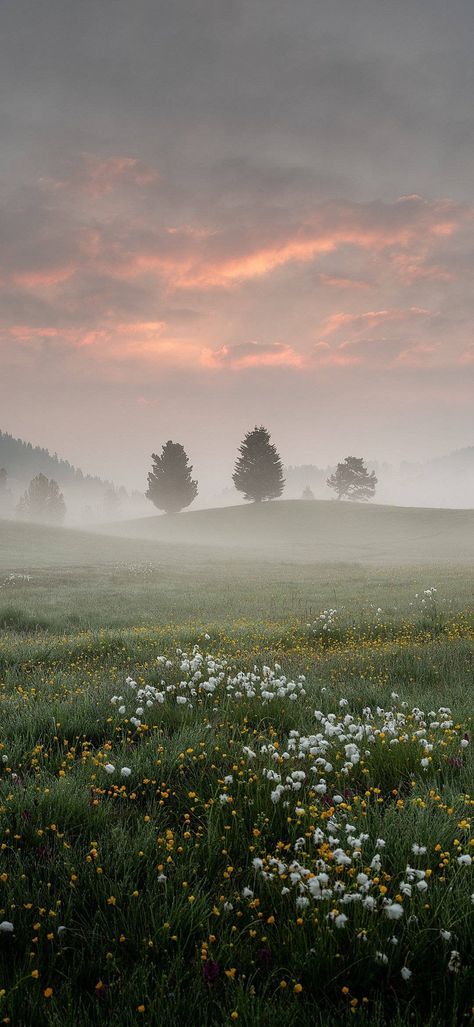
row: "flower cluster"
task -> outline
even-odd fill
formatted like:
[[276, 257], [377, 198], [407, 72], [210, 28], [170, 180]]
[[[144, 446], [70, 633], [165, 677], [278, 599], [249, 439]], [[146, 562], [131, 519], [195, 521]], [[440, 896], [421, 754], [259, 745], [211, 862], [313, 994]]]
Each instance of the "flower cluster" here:
[[[362, 782], [373, 768], [374, 757], [377, 761], [385, 749], [406, 748], [409, 759], [408, 770], [414, 772], [417, 765], [426, 770], [436, 759], [440, 766], [460, 756], [454, 756], [469, 745], [469, 739], [460, 727], [456, 728], [449, 707], [443, 707], [427, 713], [417, 707], [409, 708], [406, 702], [401, 702], [401, 708], [364, 707], [360, 713], [352, 714], [347, 711], [348, 699], [342, 698], [338, 702], [340, 713], [314, 711], [315, 732], [307, 735], [295, 729], [290, 730], [287, 742], [273, 738], [259, 747], [260, 760], [270, 761], [270, 766], [263, 766], [262, 774], [272, 785], [271, 798], [273, 803], [283, 802], [288, 807], [292, 793], [300, 791], [304, 782], [309, 783], [314, 794], [327, 797], [336, 805], [344, 801], [343, 795], [338, 794], [338, 786], [347, 787], [349, 781]], [[254, 759], [257, 753], [243, 748], [245, 757]]]
[[110, 702], [116, 706], [120, 717], [129, 717], [131, 724], [139, 728], [146, 710], [169, 702], [192, 709], [196, 703], [227, 699], [233, 703], [254, 700], [262, 705], [266, 705], [276, 699], [294, 702], [306, 696], [304, 675], [299, 675], [296, 680], [289, 679], [282, 673], [280, 664], [275, 664], [273, 668], [265, 665], [260, 669], [255, 665], [251, 671], [234, 670], [226, 657], [203, 654], [196, 644], [190, 655], [178, 648], [176, 661], [162, 656], [157, 657], [156, 662], [163, 673], [170, 672], [170, 680], [163, 676], [158, 685], [145, 683], [142, 687], [130, 675], [126, 679], [127, 695], [112, 695]]

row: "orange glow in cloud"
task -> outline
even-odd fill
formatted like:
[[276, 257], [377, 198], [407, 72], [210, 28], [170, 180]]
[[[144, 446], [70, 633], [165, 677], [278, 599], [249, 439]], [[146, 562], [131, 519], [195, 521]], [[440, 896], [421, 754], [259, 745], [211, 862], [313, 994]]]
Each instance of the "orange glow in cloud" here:
[[50, 268], [41, 269], [17, 273], [12, 276], [12, 280], [13, 284], [18, 285], [24, 288], [34, 290], [52, 287], [63, 283], [72, 277], [77, 270], [77, 265], [73, 264], [69, 264], [62, 267]]
[[252, 344], [243, 352], [239, 352], [239, 347], [234, 348], [225, 346], [218, 350], [204, 349], [201, 354], [201, 361], [204, 366], [210, 368], [222, 368], [226, 367], [235, 370], [260, 367], [277, 367], [300, 368], [304, 363], [303, 355], [289, 346], [259, 347], [258, 344]]
[[86, 194], [90, 199], [95, 201], [104, 197], [119, 185], [126, 185], [139, 188], [144, 188], [156, 183], [159, 177], [156, 169], [149, 167], [139, 160], [131, 157], [118, 155], [102, 158], [86, 153], [80, 155], [76, 167], [64, 180], [46, 179], [41, 180], [42, 186], [50, 191], [77, 190]]
[[357, 331], [365, 331], [369, 328], [377, 327], [387, 322], [407, 321], [413, 318], [428, 318], [431, 313], [428, 309], [415, 307], [405, 309], [399, 309], [368, 311], [356, 314], [339, 312], [329, 316], [326, 320], [323, 331], [323, 338], [334, 335], [342, 330], [348, 329], [352, 332]]
[[420, 343], [399, 353], [393, 362], [393, 366], [400, 366], [408, 368], [421, 368], [433, 362], [432, 358], [438, 352], [438, 347], [427, 343]]
[[324, 273], [318, 273], [318, 278], [322, 285], [335, 289], [346, 290], [367, 290], [369, 287], [369, 283], [362, 280], [352, 279]]
[[[419, 277], [447, 278], [449, 274], [443, 268], [425, 265], [431, 239], [451, 236], [473, 214], [463, 209], [452, 211], [451, 221], [446, 220], [445, 203], [429, 205], [417, 199], [416, 211], [406, 199], [400, 205], [407, 204], [406, 219], [387, 216], [387, 211], [382, 210], [380, 224], [369, 208], [348, 205], [327, 210], [323, 208], [316, 216], [316, 224], [304, 226], [295, 234], [254, 247], [250, 241], [239, 253], [212, 254], [212, 248], [225, 248], [225, 234], [204, 226], [166, 229], [166, 233], [176, 240], [176, 247], [171, 253], [157, 241], [156, 247], [127, 251], [125, 246], [103, 255], [102, 269], [113, 276], [132, 277], [153, 272], [164, 277], [171, 288], [203, 290], [229, 287], [261, 278], [288, 265], [309, 262], [349, 246], [365, 251], [388, 252], [389, 263], [407, 280], [415, 281]], [[369, 287], [366, 282], [320, 273], [320, 280], [328, 286], [350, 289], [363, 289]], [[233, 240], [228, 239], [228, 249], [237, 246]], [[393, 214], [395, 204], [388, 214]]]

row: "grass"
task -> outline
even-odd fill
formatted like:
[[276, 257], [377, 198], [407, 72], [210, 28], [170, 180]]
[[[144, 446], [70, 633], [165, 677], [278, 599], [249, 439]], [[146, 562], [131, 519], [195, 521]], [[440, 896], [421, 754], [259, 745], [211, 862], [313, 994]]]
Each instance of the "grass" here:
[[471, 574], [458, 564], [388, 566], [254, 561], [140, 542], [25, 529], [0, 554], [4, 585], [0, 590], [0, 1022], [28, 1025], [213, 1025], [336, 1027], [343, 1025], [458, 1025], [472, 1023], [474, 986], [472, 924], [474, 771], [471, 740], [474, 639]]
[[381, 564], [444, 561], [472, 562], [474, 558], [474, 511], [387, 506], [318, 500], [314, 501], [280, 500], [272, 503], [251, 504], [215, 509], [183, 512], [177, 517], [155, 516], [106, 526], [106, 531], [123, 537], [194, 546], [212, 546], [214, 552], [222, 548], [230, 551], [245, 550], [266, 554], [276, 560], [286, 559], [295, 562], [346, 562], [357, 561]]

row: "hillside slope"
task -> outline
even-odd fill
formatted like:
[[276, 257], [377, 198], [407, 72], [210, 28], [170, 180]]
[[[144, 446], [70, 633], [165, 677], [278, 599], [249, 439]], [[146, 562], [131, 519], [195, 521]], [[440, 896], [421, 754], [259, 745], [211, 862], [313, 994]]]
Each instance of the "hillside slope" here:
[[[107, 537], [86, 531], [6, 520], [0, 520], [0, 574], [11, 571], [27, 573], [31, 570], [43, 568], [93, 568], [107, 565], [157, 563], [178, 564], [183, 557], [183, 548], [164, 542], [160, 544], [146, 539]], [[207, 550], [204, 550], [202, 559], [206, 559]]]
[[267, 557], [303, 561], [331, 561], [415, 562], [449, 560], [457, 562], [474, 561], [474, 510], [431, 509], [339, 503], [334, 501], [279, 501], [272, 503], [243, 505], [209, 510], [185, 512], [173, 517], [161, 515], [104, 526], [103, 531], [111, 535], [185, 545], [207, 546], [215, 549], [256, 551]]

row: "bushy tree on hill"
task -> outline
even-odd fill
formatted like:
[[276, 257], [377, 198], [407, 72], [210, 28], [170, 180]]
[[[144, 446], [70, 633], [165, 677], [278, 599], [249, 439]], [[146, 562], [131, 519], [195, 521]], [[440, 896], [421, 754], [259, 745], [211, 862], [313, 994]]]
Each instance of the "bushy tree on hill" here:
[[63, 495], [56, 481], [48, 479], [44, 474], [40, 473], [30, 483], [28, 488], [20, 499], [16, 509], [18, 517], [23, 520], [36, 521], [52, 524], [61, 524], [64, 520], [66, 513], [66, 507]]
[[246, 434], [239, 448], [239, 456], [236, 462], [232, 480], [237, 490], [243, 493], [245, 500], [256, 502], [278, 498], [282, 494], [285, 483], [281, 461], [275, 446], [270, 441], [270, 433], [262, 426], [255, 428]]
[[309, 485], [306, 485], [301, 496], [301, 499], [305, 501], [314, 501], [315, 497], [313, 492]]
[[152, 501], [157, 508], [169, 514], [175, 513], [190, 505], [198, 494], [198, 483], [191, 477], [193, 468], [189, 464], [187, 455], [182, 445], [168, 440], [162, 448], [162, 455], [152, 454], [153, 465], [151, 471], [148, 475], [148, 489], [145, 496]]
[[338, 464], [336, 470], [327, 480], [327, 485], [335, 491], [338, 499], [346, 498], [353, 501], [365, 501], [374, 497], [377, 482], [377, 478], [374, 471], [369, 473], [362, 458], [347, 456], [344, 461]]

